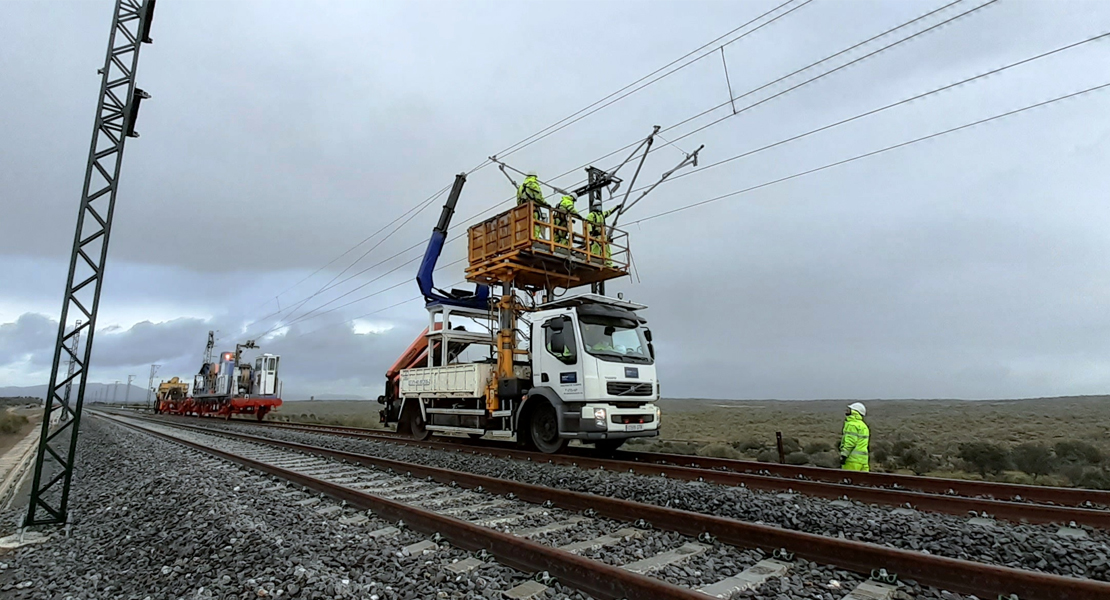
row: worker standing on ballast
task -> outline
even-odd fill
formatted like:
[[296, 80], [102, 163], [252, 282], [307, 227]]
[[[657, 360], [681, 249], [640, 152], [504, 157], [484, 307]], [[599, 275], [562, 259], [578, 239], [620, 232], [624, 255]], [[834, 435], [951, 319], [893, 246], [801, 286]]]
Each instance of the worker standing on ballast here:
[[861, 402], [854, 402], [847, 407], [840, 450], [841, 469], [855, 471], [869, 472], [869, 428], [863, 419], [866, 414], [866, 407]]
[[[537, 178], [537, 174], [533, 171], [527, 174], [523, 182], [519, 187], [517, 191], [517, 206], [530, 202], [534, 203], [534, 220], [542, 222], [544, 219], [541, 207], [546, 207], [547, 203], [544, 199], [540, 183]], [[537, 223], [534, 227], [534, 235], [536, 239], [541, 240], [550, 239], [545, 233], [545, 228]]]

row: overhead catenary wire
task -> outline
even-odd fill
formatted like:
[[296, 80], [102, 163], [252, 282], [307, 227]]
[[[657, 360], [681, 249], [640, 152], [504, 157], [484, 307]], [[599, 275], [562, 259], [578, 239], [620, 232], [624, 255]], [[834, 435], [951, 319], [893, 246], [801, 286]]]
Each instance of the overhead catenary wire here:
[[[1100, 40], [1110, 37], [1110, 33], [1103, 33], [1025, 58], [971, 77], [876, 108], [856, 115], [746, 152], [676, 176], [675, 179], [693, 174], [791, 142], [848, 123], [915, 101], [997, 74], [1016, 67], [1025, 65], [1044, 58]], [[1011, 112], [985, 120], [908, 142], [910, 144], [948, 133], [1015, 113]], [[741, 193], [817, 171], [810, 171], [786, 178], [737, 192]], [[627, 225], [638, 224], [662, 215], [661, 214], [631, 222]], [[1044, 105], [1044, 103], [1028, 107], [1017, 112]], [[849, 160], [855, 160], [874, 154], [872, 153]], [[461, 263], [461, 259], [445, 266]], [[386, 289], [392, 289], [406, 282], [401, 283]], [[463, 235], [453, 237], [452, 242]], [[829, 167], [844, 163], [839, 162]], [[886, 152], [887, 148], [878, 152]], [[893, 149], [900, 146], [888, 148]], [[721, 198], [709, 200], [714, 201]]]
[[933, 139], [1004, 118], [1104, 89], [1110, 87], [1109, 82], [1040, 102], [927, 135], [810, 169], [714, 197], [660, 212], [628, 223], [628, 225], [639, 224], [673, 214], [709, 204], [823, 171], [922, 142]]
[[[383, 307], [336, 324], [328, 325], [306, 332], [299, 333], [291, 338], [294, 339], [307, 335], [313, 334], [323, 330], [329, 329], [340, 326], [353, 323], [358, 320], [381, 313], [385, 311], [405, 304], [423, 299], [422, 295], [417, 295], [405, 300]], [[447, 287], [451, 287], [465, 283], [465, 281], [459, 281]]]
[[[350, 301], [346, 303], [316, 314], [313, 316], [306, 316], [290, 324], [298, 323], [313, 318], [321, 316], [351, 305], [360, 302], [384, 292], [401, 286], [410, 283], [408, 279], [391, 286]], [[443, 265], [436, 271], [460, 264], [467, 259], [462, 258]], [[392, 271], [381, 276], [382, 277], [400, 269], [399, 268]]]
[[[450, 189], [450, 186], [446, 186], [431, 197], [411, 208], [407, 211], [390, 222], [384, 225], [377, 230], [326, 263], [308, 275], [278, 293], [274, 298], [276, 300], [286, 293], [297, 287], [336, 262], [370, 240], [417, 208], [437, 197], [441, 196], [444, 192]], [[261, 318], [262, 320], [281, 313], [280, 300], [278, 306], [279, 310], [276, 312]], [[268, 299], [267, 301], [248, 311], [252, 312], [256, 309], [268, 303]]]
[[[993, 4], [999, 0], [989, 0], [984, 3], [913, 34], [868, 53], [845, 64], [813, 77], [766, 98], [737, 110], [652, 148], [650, 152], [655, 152], [702, 131], [746, 112], [751, 109], [781, 97], [788, 93], [869, 58], [876, 56], [899, 45]], [[935, 14], [965, 0], [956, 0], [921, 16], [901, 24], [777, 79], [760, 86], [663, 129], [665, 133], [728, 105], [734, 100], [738, 100], [760, 91], [820, 64], [881, 38], [897, 30]], [[593, 161], [603, 160], [633, 146], [634, 142]]]
[[420, 205], [418, 210], [412, 213], [402, 222], [391, 230], [387, 235], [380, 240], [357, 260], [331, 279], [329, 282], [288, 310], [288, 315], [291, 315], [301, 308], [308, 302], [320, 294], [336, 287], [360, 274], [364, 273], [370, 269], [366, 269], [338, 283], [333, 283], [337, 279], [352, 266], [386, 241], [417, 216], [437, 198], [441, 196], [446, 190], [444, 190], [430, 198]]
[[[735, 116], [759, 105], [763, 104], [859, 62], [878, 55], [905, 42], [909, 41], [997, 2], [997, 0], [988, 1], [880, 48], [833, 69], [822, 73], [771, 96], [668, 141], [648, 150], [653, 152], [722, 122], [730, 117]], [[964, 0], [955, 0], [940, 7], [885, 31], [765, 84], [748, 91], [734, 99], [741, 99], [795, 75], [853, 50], [940, 12]], [[561, 178], [588, 165], [628, 149], [642, 142], [638, 140], [583, 165], [565, 172], [551, 179], [553, 181]], [[728, 104], [730, 100], [661, 130], [668, 131], [694, 120]], [[504, 204], [513, 201], [511, 197], [463, 221], [465, 223]], [[423, 244], [419, 243], [401, 252], [407, 252]], [[364, 288], [368, 283], [355, 289]], [[277, 324], [272, 330], [282, 326]], [[367, 272], [368, 268], [359, 273]]]
[[[862, 41], [755, 88], [725, 102], [711, 107], [683, 120], [661, 129], [660, 132], [668, 132], [730, 104], [735, 100], [741, 99], [785, 80], [791, 77], [865, 45], [940, 12], [965, 0], [955, 0], [893, 27]], [[637, 140], [554, 177], [552, 182], [592, 164], [606, 159], [623, 152], [639, 144], [642, 140]], [[676, 146], [675, 142], [724, 121], [729, 117], [736, 116], [739, 112], [734, 112], [703, 127], [674, 139], [668, 140], [657, 134], [665, 143], [652, 148], [651, 153], [670, 146]], [[858, 62], [863, 58], [869, 58], [912, 38], [906, 38], [854, 61]], [[817, 79], [813, 79], [793, 88], [796, 89]], [[970, 12], [987, 5], [982, 5]], [[936, 29], [932, 28], [918, 33]], [[967, 14], [957, 15], [957, 18]], [[940, 24], [948, 23], [951, 19]], [[989, 4], [998, 0], [991, 0]]]
[[[873, 51], [842, 65], [806, 80], [768, 97], [753, 103], [731, 114], [726, 115], [718, 119], [675, 138], [672, 142], [681, 140], [710, 127], [784, 95], [801, 87], [809, 84], [880, 53], [925, 34], [996, 3], [1000, 0], [989, 0], [984, 3], [933, 25], [923, 30]], [[727, 102], [717, 105], [713, 110], [720, 108], [728, 104]], [[745, 96], [754, 92], [748, 92]]]
[[[971, 77], [924, 92], [818, 127], [706, 165], [676, 175], [668, 181], [673, 181], [778, 147], [864, 118], [974, 82], [981, 80], [1017, 67], [1027, 65], [1036, 61], [1110, 37], [1110, 31], [1090, 37], [1001, 66]], [[631, 192], [639, 191], [648, 188], [644, 186]]]
[[[786, 0], [786, 1], [716, 38], [606, 96], [506, 148], [497, 154], [511, 154], [523, 148], [522, 144], [530, 145], [570, 125], [567, 121], [571, 119], [579, 120], [597, 112], [627, 97], [700, 60], [703, 56], [693, 60], [615, 99], [613, 97], [641, 83], [707, 47], [720, 48], [733, 43], [757, 30], [811, 2], [813, 0], [806, 0], [797, 6], [752, 30], [719, 46], [713, 46], [721, 40], [790, 4], [797, 0]], [[405, 216], [407, 212], [356, 244], [313, 272], [277, 294], [276, 299], [308, 280], [371, 239], [380, 232]], [[468, 171], [468, 175], [484, 168], [493, 162], [486, 160]], [[279, 310], [255, 321], [263, 321], [283, 312], [278, 301]], [[421, 212], [431, 203], [430, 198], [422, 205], [418, 205], [409, 211], [419, 208]], [[367, 251], [345, 269], [344, 272], [371, 252]], [[448, 186], [438, 192], [433, 197], [439, 196], [451, 187]], [[302, 302], [293, 304], [298, 308], [306, 302]], [[265, 306], [269, 300], [255, 307]], [[322, 292], [318, 290], [313, 296]]]
[[[710, 108], [660, 130], [660, 132], [667, 132], [708, 114], [728, 104], [737, 99], [741, 99], [821, 64], [936, 14], [966, 0], [954, 0], [935, 9], [886, 30], [880, 33], [753, 89], [727, 101]], [[882, 53], [900, 44], [978, 10], [997, 1], [991, 0], [985, 3], [912, 35], [870, 53], [838, 68], [808, 80], [770, 98], [763, 100], [759, 104], [767, 102], [850, 65]], [[670, 146], [678, 148], [675, 142], [720, 123], [752, 107], [748, 106], [744, 109], [725, 116], [697, 129], [670, 140], [658, 135], [665, 143], [651, 148], [649, 154]], [[630, 149], [642, 143], [643, 139], [638, 139], [615, 150], [553, 177], [550, 181], [555, 181], [584, 168]], [[511, 201], [511, 198], [496, 204], [493, 208]], [[581, 180], [572, 186], [572, 188], [585, 182]]]
[[[655, 74], [743, 28], [779, 10], [795, 0], [788, 0], [724, 35], [645, 77], [639, 80], [584, 109], [546, 128], [542, 135], [535, 134], [533, 139], [528, 138], [495, 155], [508, 156], [565, 128], [667, 77], [672, 74], [716, 53], [717, 51], [769, 25], [803, 7], [809, 4], [814, 0], [806, 0], [784, 12], [731, 40], [713, 48], [700, 56], [636, 88], [606, 102], [611, 97]], [[578, 114], [602, 102], [606, 103], [584, 114]]]

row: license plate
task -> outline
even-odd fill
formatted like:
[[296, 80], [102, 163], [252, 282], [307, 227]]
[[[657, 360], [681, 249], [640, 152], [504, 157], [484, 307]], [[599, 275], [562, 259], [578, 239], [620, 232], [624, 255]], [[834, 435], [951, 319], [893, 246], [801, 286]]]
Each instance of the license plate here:
[[626, 431], [642, 431], [644, 428], [644, 424], [626, 424]]

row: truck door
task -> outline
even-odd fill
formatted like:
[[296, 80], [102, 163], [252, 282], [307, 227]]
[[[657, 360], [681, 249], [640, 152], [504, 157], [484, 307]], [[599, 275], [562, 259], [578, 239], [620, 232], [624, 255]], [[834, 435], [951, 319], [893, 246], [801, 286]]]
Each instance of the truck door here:
[[539, 344], [533, 342], [533, 355], [536, 369], [533, 375], [533, 385], [549, 387], [557, 391], [564, 401], [584, 400], [585, 396], [584, 391], [582, 365], [580, 354], [580, 344], [576, 337], [576, 328], [572, 318], [564, 315], [547, 319], [540, 328]]

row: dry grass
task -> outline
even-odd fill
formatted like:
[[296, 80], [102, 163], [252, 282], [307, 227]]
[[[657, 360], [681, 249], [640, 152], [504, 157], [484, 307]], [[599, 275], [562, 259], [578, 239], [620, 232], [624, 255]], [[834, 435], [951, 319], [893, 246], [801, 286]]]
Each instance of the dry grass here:
[[[914, 441], [935, 453], [955, 454], [961, 442], [984, 441], [1013, 445], [1028, 442], [1040, 442], [1051, 446], [1057, 441], [1072, 439], [1088, 441], [1110, 454], [1110, 397], [1085, 397], [998, 401], [918, 400], [865, 400], [868, 410], [867, 421], [874, 439]], [[664, 400], [661, 404], [663, 411], [663, 438], [707, 442], [733, 442], [746, 440], [773, 446], [776, 431], [781, 431], [785, 437], [798, 439], [803, 445], [822, 441], [834, 446], [839, 442], [844, 409], [850, 401], [750, 401]]]
[[[958, 458], [961, 444], [978, 441], [991, 442], [1009, 448], [1032, 441], [1050, 447], [1061, 441], [1078, 440], [1092, 444], [1110, 457], [1110, 397], [1089, 397], [990, 401], [932, 400], [867, 400], [867, 421], [871, 429], [872, 470], [893, 470], [959, 478], [982, 478]], [[808, 458], [808, 463], [835, 467], [835, 452], [828, 452], [839, 444], [844, 409], [850, 400], [792, 401], [730, 401], [695, 399], [666, 399], [660, 403], [663, 413], [661, 438], [630, 445], [630, 449], [776, 461], [775, 432], [782, 432], [792, 463]], [[371, 401], [288, 402], [269, 419], [378, 428], [378, 403]], [[988, 479], [1034, 484], [1032, 476], [1014, 469], [986, 475]], [[875, 457], [878, 449], [892, 454], [906, 448], [912, 449], [902, 456], [917, 456], [911, 467], [892, 459], [881, 465]], [[1059, 471], [1038, 477], [1034, 483], [1060, 485], [1071, 483]]]
[[378, 411], [382, 408], [376, 401], [362, 400], [332, 400], [327, 401], [287, 401], [277, 410], [267, 415], [267, 420], [294, 422], [316, 423], [368, 428], [383, 428], [379, 421]]
[[26, 416], [5, 411], [0, 414], [0, 434], [13, 435], [20, 433], [29, 422]]

